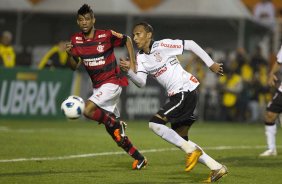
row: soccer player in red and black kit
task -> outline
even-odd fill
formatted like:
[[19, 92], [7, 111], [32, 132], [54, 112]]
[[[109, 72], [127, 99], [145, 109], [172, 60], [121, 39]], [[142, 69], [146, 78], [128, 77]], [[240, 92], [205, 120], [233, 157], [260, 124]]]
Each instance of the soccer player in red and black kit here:
[[127, 78], [120, 75], [120, 69], [117, 63], [114, 53], [114, 48], [126, 45], [132, 65], [133, 70], [134, 68], [134, 53], [131, 38], [125, 35], [109, 30], [99, 30], [94, 28], [95, 20], [93, 11], [89, 5], [85, 4], [77, 11], [77, 23], [82, 32], [74, 34], [71, 38], [71, 42], [67, 44], [67, 51], [72, 69], [76, 69], [81, 62], [83, 64], [92, 81], [93, 87], [93, 94], [86, 102], [84, 114], [87, 118], [94, 120], [105, 125], [106, 130], [112, 137], [114, 141], [134, 159], [132, 167], [135, 169], [139, 170], [147, 164], [146, 158], [134, 147], [129, 139], [125, 134], [125, 123], [119, 120], [119, 112], [117, 108], [117, 104], [122, 90], [121, 86], [126, 86], [128, 83]]

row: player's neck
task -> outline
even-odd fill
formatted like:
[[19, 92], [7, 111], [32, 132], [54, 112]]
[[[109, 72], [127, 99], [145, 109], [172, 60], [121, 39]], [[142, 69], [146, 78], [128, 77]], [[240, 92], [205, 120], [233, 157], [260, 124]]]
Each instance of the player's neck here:
[[144, 47], [143, 50], [146, 54], [149, 54], [151, 49], [151, 41], [153, 40], [151, 40], [147, 42]]
[[94, 37], [94, 33], [95, 31], [94, 26], [89, 32], [85, 33], [84, 34], [85, 39], [89, 39]]

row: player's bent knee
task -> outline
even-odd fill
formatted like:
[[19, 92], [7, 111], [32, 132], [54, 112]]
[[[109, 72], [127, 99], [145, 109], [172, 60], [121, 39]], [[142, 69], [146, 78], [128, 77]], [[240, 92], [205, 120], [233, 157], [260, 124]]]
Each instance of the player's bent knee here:
[[152, 131], [154, 127], [154, 125], [156, 123], [149, 122], [149, 127]]
[[153, 132], [162, 137], [163, 136], [163, 132], [161, 128], [161, 126], [164, 126], [153, 122], [149, 122], [149, 127]]
[[266, 112], [265, 117], [265, 122], [270, 122], [271, 125], [276, 119], [278, 115], [277, 113], [270, 112]]
[[91, 117], [93, 114], [92, 110], [90, 109], [85, 108], [84, 113], [83, 111], [84, 116], [91, 119]]

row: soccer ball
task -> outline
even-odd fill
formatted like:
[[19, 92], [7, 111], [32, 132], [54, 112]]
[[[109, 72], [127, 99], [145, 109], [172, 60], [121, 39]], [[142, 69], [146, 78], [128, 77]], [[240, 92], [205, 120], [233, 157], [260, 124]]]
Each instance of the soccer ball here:
[[76, 119], [80, 117], [83, 114], [85, 106], [84, 100], [81, 97], [72, 95], [73, 96], [70, 96], [62, 102], [61, 107], [61, 109], [63, 113], [67, 118], [72, 119]]

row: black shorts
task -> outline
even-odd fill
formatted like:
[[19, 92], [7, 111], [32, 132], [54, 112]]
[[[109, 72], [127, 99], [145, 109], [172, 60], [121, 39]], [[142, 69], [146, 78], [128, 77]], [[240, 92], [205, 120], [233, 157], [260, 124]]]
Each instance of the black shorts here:
[[266, 110], [272, 112], [277, 113], [281, 113], [282, 111], [282, 93], [279, 91], [277, 91], [274, 95], [272, 99], [268, 104], [266, 109], [268, 109]]
[[170, 97], [168, 102], [164, 105], [158, 113], [161, 117], [166, 117], [170, 123], [175, 124], [179, 124], [192, 125], [195, 120], [193, 114], [197, 104], [198, 95], [196, 90], [195, 90], [191, 92], [190, 91], [186, 92], [180, 92]]

